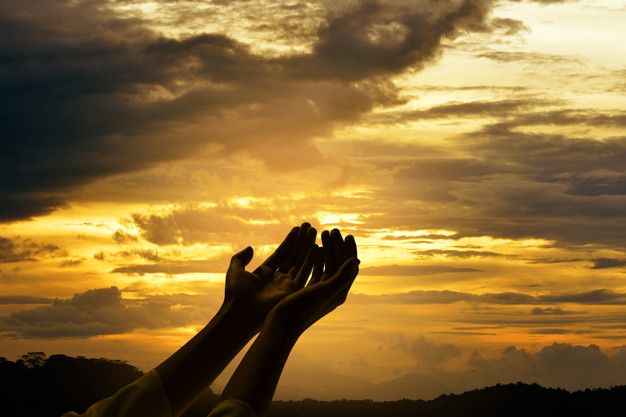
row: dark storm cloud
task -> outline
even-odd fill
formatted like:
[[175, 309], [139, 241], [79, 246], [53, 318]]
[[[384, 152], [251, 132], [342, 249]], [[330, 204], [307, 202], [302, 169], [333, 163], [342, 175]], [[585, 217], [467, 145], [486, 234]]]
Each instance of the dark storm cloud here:
[[314, 47], [312, 55], [288, 59], [289, 69], [299, 76], [352, 80], [358, 80], [373, 76], [397, 73], [409, 67], [420, 66], [426, 61], [434, 57], [439, 50], [441, 39], [446, 36], [454, 35], [460, 30], [475, 29], [481, 26], [491, 5], [489, 1], [465, 1], [456, 4], [446, 1], [411, 7], [409, 2], [387, 3], [379, 3], [375, 1], [364, 1], [359, 3], [357, 7], [331, 19], [318, 32], [319, 40]]
[[115, 287], [90, 290], [67, 299], [54, 299], [50, 305], [10, 313], [0, 324], [0, 331], [15, 337], [28, 338], [86, 337], [100, 335], [127, 333], [139, 328], [161, 328], [185, 325], [201, 319], [203, 313], [199, 310], [197, 297], [188, 295], [154, 296], [136, 300], [123, 300], [120, 291]]
[[437, 54], [442, 39], [482, 25], [491, 1], [431, 2], [426, 5], [364, 2], [341, 12], [329, 13], [319, 28], [312, 52], [276, 58], [260, 56], [235, 39], [219, 33], [202, 34], [176, 39], [165, 38], [149, 29], [145, 22], [121, 16], [97, 2], [27, 1], [0, 4], [0, 25], [3, 35], [0, 41], [0, 125], [3, 130], [0, 171], [0, 221], [9, 221], [43, 214], [63, 205], [73, 188], [104, 176], [141, 169], [157, 162], [181, 158], [202, 150], [205, 145], [217, 144], [222, 153], [246, 150], [276, 169], [291, 169], [290, 158], [281, 158], [280, 150], [290, 141], [292, 149], [283, 156], [292, 155], [294, 150], [314, 159], [318, 153], [309, 140], [314, 136], [330, 132], [335, 124], [356, 119], [377, 103], [397, 102], [394, 91], [385, 87], [378, 78], [420, 66]]

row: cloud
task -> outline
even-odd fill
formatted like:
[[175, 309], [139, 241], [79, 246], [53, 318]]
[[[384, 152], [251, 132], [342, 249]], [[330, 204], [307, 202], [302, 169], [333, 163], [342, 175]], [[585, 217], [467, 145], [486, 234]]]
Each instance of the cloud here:
[[193, 260], [181, 261], [164, 261], [151, 264], [142, 264], [126, 265], [117, 267], [110, 272], [114, 273], [137, 274], [141, 275], [151, 273], [161, 273], [169, 275], [174, 275], [190, 273], [220, 273], [224, 271], [227, 266], [228, 260], [224, 258], [224, 259]]
[[416, 254], [422, 256], [443, 256], [451, 258], [458, 258], [463, 259], [477, 257], [502, 257], [507, 256], [496, 252], [489, 251], [469, 250], [454, 250], [434, 249], [425, 250], [415, 251]]
[[31, 240], [18, 237], [14, 238], [8, 238], [0, 236], [0, 263], [32, 262], [42, 258], [51, 257], [62, 257], [68, 254], [57, 245], [48, 243], [38, 243]]
[[426, 275], [449, 273], [466, 273], [481, 272], [480, 270], [472, 268], [454, 267], [442, 265], [385, 265], [381, 266], [364, 267], [360, 269], [360, 274], [365, 275], [397, 276]]
[[484, 58], [501, 63], [520, 62], [520, 61], [530, 63], [537, 65], [547, 65], [575, 63], [580, 63], [579, 59], [570, 56], [531, 52], [492, 51], [484, 52], [477, 55], [480, 58]]
[[623, 382], [623, 376], [626, 369], [626, 357], [624, 353], [624, 349], [618, 350], [611, 356], [606, 355], [597, 345], [582, 346], [562, 343], [557, 343], [544, 347], [536, 353], [531, 353], [525, 350], [512, 347], [502, 350], [499, 355], [491, 359], [486, 359], [475, 353], [470, 364], [474, 380], [480, 386], [508, 382], [535, 382], [545, 386], [558, 387], [573, 390], [591, 387], [612, 386]]
[[65, 204], [70, 192], [78, 186], [103, 177], [143, 169], [163, 161], [179, 159], [205, 152], [218, 157], [247, 152], [273, 169], [290, 170], [303, 165], [289, 156], [298, 153], [311, 164], [322, 157], [312, 143], [312, 137], [329, 134], [336, 125], [356, 120], [375, 106], [398, 102], [397, 93], [385, 78], [411, 68], [419, 68], [438, 55], [442, 40], [481, 25], [493, 2], [476, 0], [419, 3], [366, 1], [341, 10], [324, 12], [310, 51], [277, 56], [262, 55], [241, 41], [220, 33], [199, 33], [170, 39], [137, 17], [129, 17], [102, 2], [45, 2], [27, 0], [14, 4], [0, 6], [0, 24], [7, 31], [0, 48], [5, 71], [0, 80], [4, 160], [0, 167], [0, 221], [10, 221], [45, 214]]
[[119, 244], [133, 243], [138, 241], [137, 237], [124, 231], [120, 229], [119, 229], [114, 232], [112, 237], [115, 242]]
[[[445, 229], [457, 232], [456, 238], [471, 236], [486, 236], [518, 239], [537, 238], [553, 241], [555, 245], [564, 247], [591, 244], [613, 247], [624, 247], [624, 220], [626, 213], [626, 169], [626, 141], [620, 136], [598, 138], [591, 136], [578, 137], [564, 133], [543, 132], [544, 126], [563, 126], [585, 132], [585, 126], [618, 126], [622, 121], [621, 112], [571, 109], [536, 111], [530, 98], [527, 110], [502, 115], [500, 121], [486, 125], [481, 129], [447, 139], [457, 152], [451, 153], [431, 147], [387, 144], [385, 157], [377, 158], [374, 147], [368, 151], [371, 158], [367, 161], [392, 179], [378, 190], [378, 213], [369, 217], [365, 226], [404, 230]], [[479, 106], [493, 117], [498, 117], [496, 108], [485, 107]], [[447, 108], [453, 115], [459, 109]]]
[[461, 350], [455, 345], [447, 343], [439, 343], [428, 340], [423, 336], [420, 336], [408, 342], [405, 338], [401, 338], [394, 347], [395, 347], [414, 357], [419, 363], [428, 367], [437, 366], [441, 365], [450, 359], [457, 357], [461, 354]]
[[580, 312], [567, 310], [557, 307], [548, 307], [544, 308], [538, 307], [536, 307], [531, 310], [531, 314], [534, 315], [563, 315], [576, 314], [580, 314]]
[[367, 118], [368, 122], [377, 124], [378, 123], [386, 124], [393, 123], [406, 123], [415, 122], [420, 120], [441, 119], [457, 118], [461, 117], [468, 118], [475, 118], [494, 117], [499, 119], [505, 116], [513, 115], [539, 107], [558, 104], [558, 101], [533, 98], [506, 98], [508, 99], [490, 100], [480, 100], [465, 102], [452, 102], [435, 106], [425, 109], [407, 111], [405, 110], [385, 112], [385, 114], [381, 114], [373, 115]]
[[[408, 292], [378, 295], [353, 294], [350, 302], [361, 303], [417, 304], [448, 304], [462, 302], [508, 305], [528, 305], [539, 304], [572, 303], [595, 305], [626, 305], [626, 294], [605, 289], [599, 289], [590, 291], [574, 293], [549, 293], [536, 295], [514, 292], [490, 293], [476, 294], [456, 291], [418, 290]], [[566, 312], [559, 309], [540, 309], [532, 314], [545, 314], [549, 312], [553, 314]]]
[[493, 30], [498, 30], [502, 31], [507, 35], [515, 35], [524, 32], [528, 32], [531, 30], [524, 23], [524, 22], [516, 19], [508, 18], [493, 18], [489, 23], [489, 24]]
[[618, 268], [622, 268], [626, 266], [626, 260], [621, 259], [605, 258], [599, 258], [593, 260], [593, 264], [590, 269], [603, 269]]
[[7, 305], [30, 304], [50, 304], [53, 300], [49, 298], [43, 297], [30, 296], [20, 295], [0, 295], [0, 305]]
[[273, 243], [291, 227], [290, 222], [286, 214], [262, 204], [247, 208], [223, 204], [208, 208], [189, 206], [175, 208], [162, 213], [150, 214], [135, 213], [131, 216], [134, 224], [140, 231], [142, 238], [157, 245], [188, 244], [200, 242], [211, 243], [229, 241], [235, 241], [243, 235], [251, 239], [250, 244], [258, 242]]
[[139, 328], [153, 329], [180, 326], [203, 321], [203, 309], [198, 307], [198, 297], [186, 295], [152, 296], [137, 300], [124, 300], [116, 287], [89, 290], [67, 299], [55, 299], [49, 305], [10, 313], [0, 324], [0, 331], [17, 338], [42, 338], [85, 337], [101, 335], [127, 333]]

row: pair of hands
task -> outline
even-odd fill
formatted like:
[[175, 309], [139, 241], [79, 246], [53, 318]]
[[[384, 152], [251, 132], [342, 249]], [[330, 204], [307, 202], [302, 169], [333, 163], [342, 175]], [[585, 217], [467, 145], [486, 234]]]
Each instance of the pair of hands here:
[[226, 277], [225, 303], [230, 303], [237, 309], [244, 311], [257, 331], [267, 319], [274, 326], [278, 325], [291, 336], [297, 337], [311, 325], [343, 303], [358, 272], [357, 247], [354, 239], [350, 234], [344, 239], [338, 229], [321, 233], [322, 248], [315, 243], [317, 232], [308, 222], [293, 228], [271, 256], [252, 272], [245, 269], [253, 257], [253, 250], [250, 246], [233, 256]]

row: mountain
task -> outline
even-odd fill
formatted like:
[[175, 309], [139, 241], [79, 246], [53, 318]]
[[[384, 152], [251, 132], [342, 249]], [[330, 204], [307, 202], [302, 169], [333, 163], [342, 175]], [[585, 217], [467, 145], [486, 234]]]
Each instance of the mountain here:
[[[371, 399], [327, 401], [312, 400], [290, 401], [274, 401], [269, 417], [509, 417], [622, 417], [626, 416], [626, 386], [571, 392], [561, 389], [545, 388], [535, 384], [516, 383], [494, 386], [470, 391], [460, 394], [443, 395], [431, 400], [405, 400], [378, 402]], [[81, 412], [94, 402], [112, 394], [118, 389], [142, 375], [138, 369], [122, 361], [58, 355], [47, 356], [40, 352], [31, 352], [15, 362], [0, 358], [0, 414], [15, 417], [58, 417], [64, 412], [70, 410]], [[402, 395], [413, 396], [415, 392], [439, 392], [446, 389], [444, 385], [433, 382], [431, 377], [417, 374], [411, 374], [383, 384], [360, 385], [360, 381], [343, 378], [323, 391], [332, 396], [332, 389], [345, 388], [345, 384], [355, 383], [354, 392], [373, 393], [381, 397]], [[183, 417], [205, 417], [218, 400], [218, 396], [210, 392], [185, 413]]]

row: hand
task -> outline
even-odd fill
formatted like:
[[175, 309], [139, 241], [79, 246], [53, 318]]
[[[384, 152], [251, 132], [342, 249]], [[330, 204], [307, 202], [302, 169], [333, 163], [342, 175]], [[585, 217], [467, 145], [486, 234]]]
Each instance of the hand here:
[[246, 271], [245, 267], [253, 259], [253, 249], [248, 247], [233, 256], [226, 275], [225, 298], [224, 303], [233, 305], [249, 318], [257, 330], [263, 322], [267, 313], [273, 308], [276, 303], [292, 292], [304, 286], [311, 270], [305, 271], [303, 267], [306, 261], [316, 249], [315, 241], [317, 232], [309, 223], [304, 223], [299, 227], [294, 227], [272, 255], [261, 265], [252, 272]]
[[279, 302], [269, 314], [266, 322], [271, 327], [279, 327], [290, 336], [296, 338], [315, 322], [345, 302], [348, 292], [358, 273], [358, 266], [360, 262], [357, 258], [357, 248], [353, 236], [348, 235], [344, 241], [338, 229], [333, 229], [330, 233], [326, 231], [322, 232], [323, 254], [312, 251], [303, 264], [302, 269], [305, 274], [313, 268], [313, 273], [308, 285], [288, 295]]

